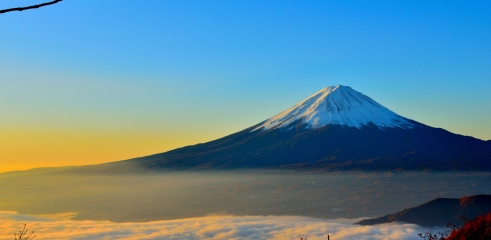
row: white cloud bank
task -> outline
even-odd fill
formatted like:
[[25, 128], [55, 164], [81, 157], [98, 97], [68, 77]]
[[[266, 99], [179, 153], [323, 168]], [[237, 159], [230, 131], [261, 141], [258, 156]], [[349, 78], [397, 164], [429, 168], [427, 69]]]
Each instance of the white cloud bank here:
[[108, 221], [76, 220], [68, 219], [74, 214], [47, 215], [37, 216], [20, 214], [9, 211], [0, 211], [0, 240], [13, 239], [13, 233], [20, 230], [25, 223], [30, 230], [35, 230], [36, 240], [47, 239], [53, 240], [64, 239], [89, 239], [93, 240], [100, 239], [224, 239], [294, 239], [307, 238], [308, 240], [327, 239], [328, 234], [332, 240], [351, 239], [420, 239], [417, 234], [427, 230], [416, 225], [408, 224], [389, 224], [374, 226], [360, 226], [351, 224], [358, 220], [329, 220], [295, 216], [213, 216], [182, 219], [145, 222], [116, 223]]

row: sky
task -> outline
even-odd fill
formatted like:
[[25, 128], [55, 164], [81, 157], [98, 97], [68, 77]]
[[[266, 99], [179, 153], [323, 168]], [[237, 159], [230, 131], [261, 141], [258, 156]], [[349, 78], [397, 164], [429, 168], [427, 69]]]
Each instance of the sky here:
[[[491, 1], [191, 1], [65, 0], [54, 5], [28, 11], [0, 14], [0, 172], [46, 167], [93, 164], [139, 157], [212, 140], [236, 132], [260, 122], [294, 105], [325, 86], [346, 85], [370, 97], [398, 114], [431, 126], [486, 140], [491, 139]], [[39, 3], [33, 0], [2, 0], [0, 9]]]

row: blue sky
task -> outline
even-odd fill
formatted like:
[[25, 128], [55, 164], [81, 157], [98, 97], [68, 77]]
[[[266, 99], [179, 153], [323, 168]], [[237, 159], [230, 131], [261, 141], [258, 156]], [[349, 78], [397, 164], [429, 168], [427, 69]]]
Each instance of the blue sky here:
[[[397, 113], [428, 125], [487, 140], [491, 138], [491, 1], [187, 1], [65, 0], [57, 4], [39, 9], [0, 15], [0, 109], [0, 131], [4, 131], [4, 143], [15, 137], [18, 145], [31, 146], [22, 140], [32, 132], [40, 132], [37, 136], [55, 136], [51, 145], [91, 132], [93, 138], [106, 140], [96, 143], [101, 149], [105, 143], [113, 153], [123, 146], [113, 142], [125, 141], [125, 149], [136, 148], [124, 154], [86, 155], [87, 162], [116, 160], [164, 151], [180, 146], [211, 140], [253, 125], [289, 107], [325, 86], [343, 84], [367, 95]], [[3, 0], [0, 8], [32, 4], [40, 1]], [[139, 141], [150, 135], [146, 148], [130, 141]], [[50, 157], [68, 159], [76, 151]], [[15, 158], [15, 153], [0, 153], [0, 158]], [[91, 140], [83, 145], [90, 149]]]

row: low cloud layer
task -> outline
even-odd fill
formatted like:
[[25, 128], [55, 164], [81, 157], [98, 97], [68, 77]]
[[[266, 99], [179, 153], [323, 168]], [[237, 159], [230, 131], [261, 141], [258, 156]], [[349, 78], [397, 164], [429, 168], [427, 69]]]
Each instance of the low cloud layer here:
[[119, 223], [107, 221], [71, 220], [66, 217], [74, 214], [66, 214], [43, 216], [24, 215], [9, 211], [0, 211], [0, 239], [13, 239], [13, 233], [20, 230], [24, 224], [37, 235], [35, 239], [228, 239], [295, 239], [306, 238], [310, 240], [327, 239], [328, 234], [332, 240], [351, 239], [420, 239], [417, 234], [428, 230], [412, 224], [392, 224], [373, 226], [359, 226], [351, 224], [357, 220], [331, 220], [294, 216], [213, 216], [162, 221]]

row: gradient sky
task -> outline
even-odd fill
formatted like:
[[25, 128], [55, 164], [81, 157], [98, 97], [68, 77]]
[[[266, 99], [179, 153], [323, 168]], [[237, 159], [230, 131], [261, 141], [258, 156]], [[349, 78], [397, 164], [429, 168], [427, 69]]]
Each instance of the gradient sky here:
[[[431, 126], [444, 128], [452, 132], [487, 140], [491, 138], [491, 1], [232, 1], [88, 0], [80, 1], [67, 0], [51, 6], [23, 12], [0, 14], [0, 172], [40, 167], [89, 164], [126, 159], [166, 151], [177, 147], [209, 141], [246, 128], [290, 107], [323, 87], [340, 84], [350, 86], [399, 114]], [[0, 9], [42, 2], [38, 1], [1, 0]]]

